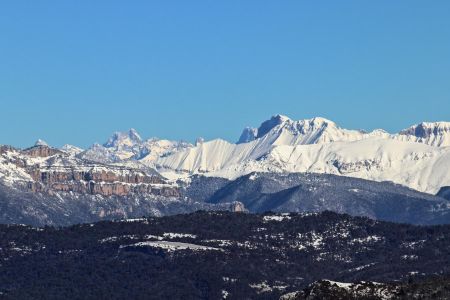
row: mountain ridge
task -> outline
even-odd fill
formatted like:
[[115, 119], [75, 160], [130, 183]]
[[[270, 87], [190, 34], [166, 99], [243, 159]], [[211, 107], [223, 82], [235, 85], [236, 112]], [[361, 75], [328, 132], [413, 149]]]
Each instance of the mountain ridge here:
[[321, 117], [317, 117], [295, 121], [284, 115], [277, 114], [262, 123], [258, 128], [246, 127], [235, 144], [222, 139], [206, 141], [201, 139], [194, 144], [155, 138], [143, 139], [135, 129], [122, 132], [115, 132], [104, 144], [95, 144], [85, 150], [66, 144], [61, 150], [79, 158], [107, 164], [132, 164], [136, 167], [155, 169], [164, 176], [172, 180], [189, 177], [194, 174], [200, 174], [231, 179], [256, 171], [281, 172], [310, 172], [342, 175], [377, 181], [392, 181], [425, 192], [435, 194], [441, 187], [450, 185], [450, 176], [445, 168], [450, 168], [450, 122], [423, 122], [409, 127], [393, 135], [379, 128], [370, 132], [342, 128], [332, 121]]
[[326, 210], [358, 216], [363, 216], [378, 220], [415, 224], [445, 224], [450, 222], [450, 202], [442, 197], [431, 195], [388, 182], [375, 182], [362, 179], [326, 174], [302, 173], [259, 173], [255, 172], [240, 177], [231, 181], [224, 181], [218, 178], [199, 176], [194, 177], [188, 185], [181, 189], [181, 193], [199, 201], [215, 204], [240, 201], [250, 213], [261, 213], [267, 211], [271, 211], [279, 213], [302, 212], [320, 212]]
[[[254, 171], [305, 172], [315, 172], [349, 176], [378, 181], [389, 180], [422, 191], [435, 194], [443, 185], [450, 185], [450, 175], [445, 171], [450, 165], [450, 133], [443, 122], [426, 123], [433, 133], [425, 139], [419, 135], [410, 135], [411, 131], [404, 131], [400, 134], [391, 134], [379, 129], [368, 133], [363, 131], [342, 129], [333, 122], [323, 118], [317, 118], [295, 121], [281, 115], [277, 115], [264, 122], [258, 129], [248, 127], [244, 130], [238, 143], [234, 144], [218, 139], [205, 142], [201, 145], [160, 158], [156, 162], [156, 167], [167, 176], [175, 178], [192, 174], [208, 174], [233, 179]], [[432, 128], [445, 128], [440, 131]]]

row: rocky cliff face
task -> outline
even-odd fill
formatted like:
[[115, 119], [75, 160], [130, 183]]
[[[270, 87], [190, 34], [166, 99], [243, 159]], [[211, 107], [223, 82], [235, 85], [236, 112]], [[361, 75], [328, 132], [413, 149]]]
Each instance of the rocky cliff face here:
[[179, 195], [178, 189], [174, 187], [156, 187], [148, 184], [134, 185], [120, 182], [106, 183], [105, 182], [99, 183], [92, 181], [88, 181], [80, 180], [82, 181], [68, 182], [55, 182], [51, 184], [44, 184], [40, 182], [29, 182], [26, 187], [33, 192], [43, 192], [51, 194], [54, 192], [72, 192], [82, 194], [102, 195], [103, 196], [127, 196], [131, 194], [136, 194], [143, 195], [147, 194], [158, 195], [168, 197], [178, 197]]
[[[42, 145], [22, 150], [4, 146], [0, 147], [0, 153], [5, 171], [3, 177], [11, 177], [14, 184], [33, 192], [53, 193], [58, 192], [69, 192], [107, 196], [127, 196], [131, 194], [143, 195], [148, 194], [170, 197], [176, 197], [180, 195], [177, 187], [167, 183], [165, 179], [155, 174], [150, 175], [141, 170], [111, 165], [97, 164], [81, 159], [75, 158], [59, 150]], [[18, 176], [13, 176], [17, 172], [28, 175], [28, 180], [17, 180]]]
[[21, 153], [27, 156], [34, 158], [41, 157], [43, 158], [59, 154], [63, 154], [63, 152], [57, 149], [49, 147], [49, 146], [42, 145], [38, 145], [33, 147], [20, 151], [22, 152]]

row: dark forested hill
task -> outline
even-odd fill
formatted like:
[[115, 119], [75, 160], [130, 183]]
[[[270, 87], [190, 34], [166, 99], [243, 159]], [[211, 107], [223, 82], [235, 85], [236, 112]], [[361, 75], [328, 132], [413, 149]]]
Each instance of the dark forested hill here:
[[[426, 225], [450, 223], [450, 202], [444, 198], [424, 193], [390, 182], [378, 182], [348, 177], [325, 174], [299, 173], [253, 173], [225, 183], [223, 179], [217, 179], [199, 176], [192, 179], [190, 185], [185, 188], [185, 193], [194, 199], [200, 201], [205, 201], [213, 204], [241, 201], [250, 212], [262, 212], [266, 211], [285, 212], [318, 212], [328, 210], [358, 216], [365, 216], [375, 219], [387, 221]], [[196, 195], [200, 195], [198, 200]]]
[[190, 214], [89, 224], [59, 228], [47, 227], [41, 228], [13, 225], [0, 225], [0, 296], [11, 299], [62, 298], [111, 299], [275, 299], [285, 294], [303, 289], [317, 280], [326, 279], [342, 282], [371, 281], [383, 282], [420, 280], [432, 275], [444, 276], [450, 274], [450, 225], [424, 227], [375, 221], [367, 218], [354, 217], [328, 212], [313, 214], [253, 214], [222, 212], [198, 212]]
[[351, 299], [372, 300], [384, 300], [389, 299], [410, 300], [415, 299], [419, 300], [432, 299], [441, 300], [450, 299], [450, 277], [433, 277], [416, 282], [412, 280], [405, 282], [384, 283], [372, 282], [365, 282], [347, 283], [335, 282], [327, 280], [323, 280], [313, 283], [302, 291], [290, 293], [282, 296], [279, 300], [347, 300]]

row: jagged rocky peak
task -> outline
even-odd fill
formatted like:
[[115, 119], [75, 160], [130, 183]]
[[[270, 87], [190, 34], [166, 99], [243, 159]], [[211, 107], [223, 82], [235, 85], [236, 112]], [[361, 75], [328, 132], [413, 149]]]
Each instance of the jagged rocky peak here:
[[450, 134], [450, 122], [424, 122], [417, 124], [410, 127], [399, 132], [400, 135], [411, 135], [415, 136], [419, 138], [427, 138], [431, 136], [437, 136], [446, 134]]
[[86, 150], [76, 155], [77, 157], [93, 161], [104, 163], [119, 163], [134, 160], [140, 160], [145, 164], [149, 164], [153, 166], [153, 161], [160, 157], [192, 146], [193, 145], [183, 142], [178, 142], [156, 138], [152, 138], [145, 140], [142, 139], [135, 129], [130, 129], [129, 131], [123, 132], [116, 132], [109, 138], [107, 142], [102, 145], [98, 144], [94, 144]]
[[318, 117], [296, 121], [292, 120], [286, 116], [278, 114], [273, 116], [268, 120], [264, 121], [258, 128], [246, 127], [243, 131], [237, 143], [246, 143], [262, 137], [270, 133], [271, 132], [275, 132], [283, 129], [287, 130], [292, 133], [297, 134], [303, 135], [308, 133], [322, 131], [329, 127], [339, 129], [335, 123], [327, 119], [320, 117]]
[[125, 132], [115, 132], [111, 138], [103, 145], [106, 147], [116, 147], [124, 145], [125, 146], [133, 146], [133, 145], [142, 143], [142, 139], [135, 129], [131, 128], [129, 131]]
[[281, 124], [282, 124], [287, 121], [291, 121], [291, 119], [286, 116], [279, 114], [275, 115], [273, 115], [270, 119], [263, 122], [259, 127], [260, 128], [247, 127], [244, 129], [237, 143], [237, 144], [250, 142], [263, 136], [270, 132], [272, 129]]

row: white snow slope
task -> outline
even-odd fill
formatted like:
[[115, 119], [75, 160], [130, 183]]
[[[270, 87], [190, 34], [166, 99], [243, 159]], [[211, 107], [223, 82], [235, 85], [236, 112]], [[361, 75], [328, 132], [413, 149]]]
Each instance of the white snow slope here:
[[233, 178], [255, 171], [300, 172], [328, 173], [379, 181], [392, 181], [424, 192], [435, 193], [443, 186], [450, 185], [450, 126], [450, 122], [424, 123], [410, 127], [397, 134], [390, 134], [382, 130], [378, 130], [368, 133], [357, 130], [342, 129], [333, 122], [322, 118], [294, 121], [284, 116], [276, 115], [256, 129], [245, 128], [244, 136], [237, 145], [220, 139], [202, 143], [194, 147], [179, 151], [166, 156], [157, 158], [154, 162], [160, 171], [178, 176], [200, 173], [210, 176]]

